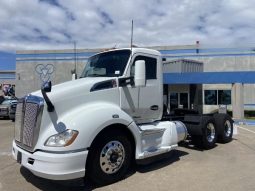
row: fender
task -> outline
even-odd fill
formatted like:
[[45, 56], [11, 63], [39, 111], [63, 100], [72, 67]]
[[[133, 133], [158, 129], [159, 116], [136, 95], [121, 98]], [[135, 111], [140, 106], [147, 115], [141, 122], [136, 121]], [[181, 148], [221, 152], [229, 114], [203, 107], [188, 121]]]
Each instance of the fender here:
[[[59, 117], [57, 115], [57, 111], [55, 112], [47, 113], [46, 119], [50, 119], [51, 121], [45, 128], [48, 130], [43, 130], [40, 134], [40, 138], [37, 143], [36, 148], [49, 151], [68, 151], [86, 149], [90, 147], [93, 141], [98, 134], [105, 128], [111, 125], [116, 124], [121, 124], [125, 126], [130, 130], [133, 135], [134, 139], [136, 143], [140, 143], [140, 133], [139, 129], [136, 125], [133, 120], [129, 115], [119, 108], [119, 106], [111, 103], [103, 102], [94, 102], [87, 104], [70, 111]], [[49, 147], [44, 145], [45, 141], [51, 136], [60, 132], [64, 131], [65, 129], [69, 129], [78, 130], [79, 134], [74, 142], [70, 145], [66, 147]]]

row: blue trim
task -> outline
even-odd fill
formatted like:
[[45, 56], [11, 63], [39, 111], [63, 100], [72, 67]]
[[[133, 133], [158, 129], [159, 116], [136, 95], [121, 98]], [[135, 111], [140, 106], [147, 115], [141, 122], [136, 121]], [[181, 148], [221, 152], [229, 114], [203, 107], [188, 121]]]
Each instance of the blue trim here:
[[13, 78], [14, 77], [15, 79], [15, 74], [10, 74], [6, 73], [8, 74], [0, 74], [0, 78]]
[[255, 53], [242, 53], [236, 54], [238, 53], [232, 54], [224, 54], [218, 53], [220, 54], [204, 54], [188, 55], [173, 55], [175, 56], [165, 55], [163, 53], [163, 57], [170, 58], [187, 58], [200, 57], [198, 58], [205, 57], [222, 57], [237, 56], [255, 56]]
[[245, 123], [247, 125], [251, 125], [251, 126], [255, 125], [255, 121], [250, 121], [246, 120]]
[[207, 72], [187, 73], [167, 73], [163, 74], [163, 80], [165, 84], [221, 84], [242, 83], [255, 83], [255, 72], [250, 72], [245, 71], [241, 72]]
[[192, 53], [196, 54], [197, 52], [202, 53], [223, 53], [240, 52], [254, 52], [255, 54], [254, 48], [211, 48], [201, 49], [198, 47], [199, 48], [182, 49], [165, 50], [158, 50], [163, 54], [185, 54], [189, 53], [192, 54]]
[[0, 80], [15, 80], [17, 78], [13, 77], [15, 78], [10, 77], [6, 77], [4, 78], [0, 77]]
[[15, 53], [11, 53], [5, 52], [0, 51], [0, 71], [3, 70], [15, 70], [16, 65], [15, 64]]
[[[51, 57], [49, 58], [56, 57], [74, 57], [74, 53], [35, 53], [33, 54], [16, 54], [16, 58], [32, 58], [30, 57], [34, 58], [41, 57], [39, 58]], [[85, 56], [89, 57], [97, 53], [98, 52], [83, 52], [81, 53], [76, 53], [76, 54], [77, 57], [81, 56]]]
[[[57, 58], [53, 59], [54, 58], [48, 59], [41, 59], [35, 58], [33, 59], [28, 59], [16, 60], [16, 62], [28, 62], [43, 61], [75, 61], [75, 59], [73, 58], [64, 58], [66, 59], [61, 58]], [[77, 60], [82, 60], [84, 61], [88, 59], [86, 58], [77, 58]]]
[[182, 54], [185, 53], [183, 54], [191, 53], [195, 54], [196, 53], [196, 49], [177, 49], [175, 50], [160, 50], [158, 51], [162, 54]]
[[244, 106], [250, 106], [255, 107], [255, 104], [244, 104]]
[[249, 125], [254, 126], [255, 124], [255, 120], [249, 120], [245, 119], [243, 120], [234, 120], [234, 124], [235, 123], [239, 125], [243, 125], [244, 124], [245, 125]]
[[211, 48], [209, 49], [199, 49], [199, 52], [202, 53], [208, 53], [223, 52], [253, 52], [255, 53], [255, 51], [252, 49], [254, 48]]

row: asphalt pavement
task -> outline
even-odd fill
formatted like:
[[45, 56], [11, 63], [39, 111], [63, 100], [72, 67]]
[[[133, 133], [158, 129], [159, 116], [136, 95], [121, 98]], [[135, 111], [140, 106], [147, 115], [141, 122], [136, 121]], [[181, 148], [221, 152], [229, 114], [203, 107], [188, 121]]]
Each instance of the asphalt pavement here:
[[238, 134], [234, 136], [233, 141], [227, 144], [218, 144], [214, 149], [208, 150], [202, 150], [193, 146], [188, 142], [179, 147], [175, 150], [166, 154], [163, 158], [148, 165], [138, 165], [133, 168], [125, 179], [116, 183], [102, 187], [96, 187], [86, 180], [81, 179], [69, 181], [53, 181], [40, 178], [35, 176], [12, 159], [11, 152], [11, 144], [14, 132], [14, 123], [9, 120], [0, 119], [0, 191], [35, 191], [39, 190], [46, 191], [69, 191], [92, 190], [117, 191], [121, 190], [134, 191], [157, 191], [155, 190], [164, 191], [180, 191], [184, 190], [193, 191], [200, 191], [204, 190], [213, 191], [255, 191], [255, 126], [242, 126], [238, 127]]

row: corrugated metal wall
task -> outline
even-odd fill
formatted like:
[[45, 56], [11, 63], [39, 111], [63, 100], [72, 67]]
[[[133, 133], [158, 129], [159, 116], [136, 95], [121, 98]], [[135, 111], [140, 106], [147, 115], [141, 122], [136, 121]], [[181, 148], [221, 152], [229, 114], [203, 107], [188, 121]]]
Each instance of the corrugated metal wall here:
[[201, 62], [197, 62], [193, 60], [179, 59], [178, 60], [168, 61], [163, 63], [163, 72], [166, 73], [178, 73], [195, 72], [203, 72], [203, 63]]

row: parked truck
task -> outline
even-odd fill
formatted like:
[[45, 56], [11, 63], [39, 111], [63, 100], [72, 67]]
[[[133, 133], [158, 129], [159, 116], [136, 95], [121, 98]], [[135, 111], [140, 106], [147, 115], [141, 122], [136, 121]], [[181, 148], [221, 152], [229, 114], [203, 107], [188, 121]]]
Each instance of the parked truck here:
[[193, 111], [185, 110], [178, 110], [170, 115], [164, 112], [163, 101], [163, 87], [162, 58], [160, 53], [155, 50], [139, 48], [115, 49], [100, 53], [90, 57], [80, 78], [76, 80], [53, 86], [48, 82], [43, 85], [40, 91], [34, 92], [19, 100], [16, 109], [15, 132], [12, 154], [15, 159], [34, 174], [47, 179], [59, 180], [74, 179], [87, 176], [93, 181], [99, 184], [108, 184], [119, 180], [123, 178], [134, 161], [139, 162], [157, 155], [169, 152], [177, 147], [179, 142], [186, 140], [189, 135], [195, 142], [199, 142], [204, 149], [212, 149], [218, 140], [223, 143], [231, 142], [233, 130], [233, 120], [226, 114], [201, 115]]

